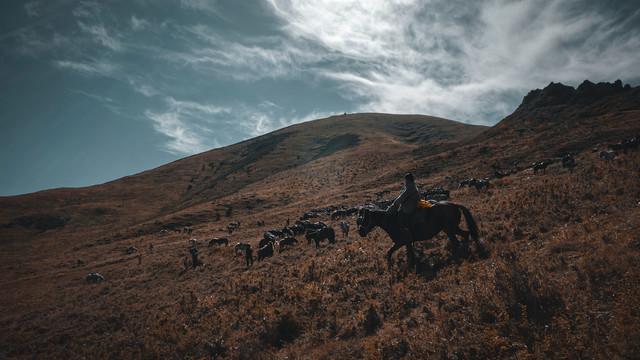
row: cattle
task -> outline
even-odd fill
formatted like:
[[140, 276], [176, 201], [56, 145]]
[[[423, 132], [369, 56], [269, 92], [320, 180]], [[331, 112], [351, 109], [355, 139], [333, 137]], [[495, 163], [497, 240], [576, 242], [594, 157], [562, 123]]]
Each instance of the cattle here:
[[245, 243], [238, 242], [235, 246], [234, 253], [234, 257], [238, 255], [238, 252], [240, 252], [240, 256], [249, 246], [249, 244]]
[[103, 281], [104, 279], [105, 278], [101, 275], [95, 272], [92, 272], [86, 276], [86, 279], [87, 283], [98, 283]]
[[607, 162], [610, 161], [614, 160], [615, 157], [619, 155], [618, 154], [616, 151], [600, 151], [599, 156], [607, 161]]
[[77, 259], [77, 266], [83, 266], [85, 265], [83, 259]]
[[138, 249], [137, 248], [133, 246], [130, 246], [126, 248], [125, 251], [126, 254], [131, 254], [138, 251]]
[[220, 237], [222, 238], [214, 238], [209, 241], [208, 246], [209, 247], [213, 246], [214, 245], [224, 245], [228, 246], [229, 242], [228, 238], [224, 237]]
[[274, 244], [270, 242], [266, 245], [258, 249], [258, 261], [260, 261], [268, 257], [269, 257], [273, 256], [274, 252]]
[[194, 238], [189, 239], [188, 241], [192, 247], [195, 247], [197, 244], [197, 240]]
[[292, 237], [287, 237], [285, 238], [279, 242], [279, 252], [281, 252], [283, 251], [285, 247], [291, 246], [298, 243], [298, 240]]
[[193, 229], [189, 227], [184, 227], [183, 230], [184, 233], [188, 233], [189, 234], [193, 232]]
[[342, 231], [344, 237], [348, 237], [349, 229], [349, 225], [348, 223], [344, 221], [340, 221], [339, 225]]
[[164, 229], [160, 231], [159, 234], [162, 235], [166, 235], [168, 232], [168, 230]]

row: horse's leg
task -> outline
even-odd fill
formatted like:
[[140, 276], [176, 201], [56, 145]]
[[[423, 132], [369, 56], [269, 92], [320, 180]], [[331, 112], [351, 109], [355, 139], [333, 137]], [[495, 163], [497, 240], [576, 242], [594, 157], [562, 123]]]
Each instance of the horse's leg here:
[[449, 226], [444, 226], [444, 230], [448, 237], [449, 237], [451, 244], [453, 248], [453, 253], [456, 253], [459, 248], [460, 244], [460, 243], [456, 236], [456, 231], [451, 227], [453, 226], [447, 225]]
[[393, 246], [388, 250], [387, 255], [388, 264], [390, 265], [391, 263], [391, 258], [393, 253], [404, 245], [404, 243], [395, 242]]
[[417, 257], [414, 251], [413, 246], [410, 242], [406, 245], [407, 251], [408, 263], [409, 269], [411, 269], [415, 266], [416, 274], [419, 274], [420, 270], [420, 261]]

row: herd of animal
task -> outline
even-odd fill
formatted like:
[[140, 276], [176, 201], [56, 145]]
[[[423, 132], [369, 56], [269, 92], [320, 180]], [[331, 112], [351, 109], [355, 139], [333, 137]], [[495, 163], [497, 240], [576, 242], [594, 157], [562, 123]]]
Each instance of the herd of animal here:
[[[286, 249], [299, 243], [295, 236], [304, 235], [308, 244], [315, 243], [315, 247], [319, 248], [321, 242], [326, 240], [330, 243], [335, 243], [336, 236], [333, 228], [322, 221], [312, 222], [308, 219], [330, 216], [332, 220], [340, 219], [339, 226], [344, 237], [349, 236], [349, 223], [341, 219], [358, 214], [364, 208], [371, 209], [375, 206], [381, 209], [388, 207], [395, 199], [380, 200], [390, 190], [385, 190], [375, 193], [376, 197], [369, 205], [352, 207], [332, 206], [307, 211], [293, 225], [289, 225], [289, 218], [286, 225], [280, 230], [275, 229], [265, 231], [258, 244], [257, 257], [258, 262], [275, 255], [276, 250], [280, 253]], [[599, 157], [608, 162], [618, 156], [621, 150], [625, 155], [630, 151], [636, 151], [640, 142], [640, 134], [633, 139], [625, 140], [615, 144], [599, 144], [592, 150], [599, 153]], [[550, 158], [533, 163], [524, 169], [533, 169], [534, 174], [546, 173], [548, 165], [559, 162], [572, 173], [576, 163], [574, 155], [570, 153], [560, 158]], [[491, 186], [490, 182], [491, 178], [472, 178], [460, 182], [458, 188], [469, 187], [475, 187], [478, 193], [485, 192]], [[423, 199], [441, 201], [449, 199], [449, 191], [441, 188], [434, 188], [420, 193]], [[499, 179], [516, 173], [522, 169], [514, 162], [514, 168], [504, 172], [494, 165], [494, 178]], [[189, 238], [190, 246], [189, 250], [193, 257], [194, 267], [202, 263], [197, 260], [197, 242], [196, 238]], [[219, 237], [208, 240], [208, 247], [224, 245], [228, 246], [230, 242], [229, 237]], [[192, 234], [193, 229], [189, 227], [174, 227], [169, 230], [165, 229], [160, 231], [160, 235], [165, 235], [172, 231], [178, 233]], [[250, 245], [239, 241], [235, 246], [234, 256], [245, 254]], [[93, 272], [86, 276], [87, 283], [98, 283], [104, 280], [103, 275]], [[227, 225], [226, 229], [229, 234], [240, 227], [240, 220]], [[131, 254], [139, 250], [133, 246], [125, 248], [125, 254]], [[78, 266], [84, 266], [84, 262], [78, 258]], [[603, 146], [608, 146], [608, 151], [598, 150]], [[153, 245], [150, 245], [150, 251], [153, 251]], [[372, 195], [366, 198], [372, 200]]]

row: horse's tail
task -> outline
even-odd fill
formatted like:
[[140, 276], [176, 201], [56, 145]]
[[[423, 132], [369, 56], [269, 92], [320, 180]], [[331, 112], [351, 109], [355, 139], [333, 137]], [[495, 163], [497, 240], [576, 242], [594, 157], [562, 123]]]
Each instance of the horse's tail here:
[[460, 204], [456, 204], [458, 208], [462, 211], [466, 220], [468, 229], [471, 236], [474, 241], [477, 242], [479, 237], [478, 232], [478, 228], [476, 223], [470, 211], [464, 206]]

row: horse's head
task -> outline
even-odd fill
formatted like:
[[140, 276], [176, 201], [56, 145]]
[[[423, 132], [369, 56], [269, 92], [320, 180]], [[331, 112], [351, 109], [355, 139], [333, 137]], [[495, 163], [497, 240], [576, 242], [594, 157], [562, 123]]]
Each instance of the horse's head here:
[[368, 209], [364, 208], [359, 211], [359, 216], [357, 220], [358, 232], [361, 237], [365, 237], [370, 232], [378, 225], [372, 218], [372, 212]]

